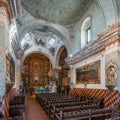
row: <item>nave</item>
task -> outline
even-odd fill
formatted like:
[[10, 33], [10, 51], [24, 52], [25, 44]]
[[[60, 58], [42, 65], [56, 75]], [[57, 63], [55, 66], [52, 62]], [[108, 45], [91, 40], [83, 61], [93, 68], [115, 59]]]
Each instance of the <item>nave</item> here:
[[9, 117], [1, 120], [120, 120], [120, 111], [119, 106], [112, 108], [106, 106], [105, 99], [102, 97], [96, 98], [98, 97], [92, 96], [86, 96], [75, 94], [71, 96], [71, 94], [67, 95], [62, 95], [55, 93], [39, 93], [35, 95], [24, 96], [20, 95], [16, 96], [12, 99], [11, 100], [9, 106], [10, 106], [9, 111]]
[[26, 116], [27, 119], [25, 120], [48, 120], [48, 118], [46, 114], [45, 115], [45, 111], [43, 111], [43, 110], [39, 104], [37, 100], [36, 102], [35, 96], [28, 96], [27, 99], [27, 103]]
[[[81, 106], [74, 106], [80, 102], [82, 95], [87, 101], [91, 97], [97, 100], [102, 98], [104, 101], [104, 107], [108, 109], [110, 116], [108, 118], [117, 120], [116, 116], [120, 118], [120, 11], [120, 0], [0, 0], [0, 120], [4, 119], [11, 120], [25, 120], [30, 119], [34, 120], [41, 119], [48, 119], [57, 120], [54, 116], [58, 116], [59, 120], [76, 119], [72, 116], [82, 115], [80, 111], [76, 110]], [[88, 111], [82, 113], [89, 118], [85, 118], [85, 120], [92, 119], [89, 115], [99, 112], [95, 110], [92, 113]], [[110, 112], [117, 108], [118, 114], [115, 116]], [[61, 107], [57, 109], [57, 113], [53, 109], [56, 104]], [[51, 97], [51, 93], [56, 93], [60, 95], [55, 95]], [[65, 102], [65, 107], [61, 106], [61, 102]], [[37, 102], [34, 95], [38, 95], [38, 100]], [[94, 116], [94, 120], [101, 120], [98, 116], [98, 119]], [[65, 97], [70, 94], [72, 95], [66, 99]], [[103, 113], [107, 110], [103, 108]], [[63, 108], [65, 111], [60, 112]], [[74, 109], [78, 112], [71, 111]], [[43, 97], [41, 93], [45, 93]], [[21, 94], [25, 94], [22, 98]], [[76, 100], [76, 104], [72, 102]], [[60, 96], [64, 94], [64, 96]], [[45, 102], [43, 98], [45, 98]]]

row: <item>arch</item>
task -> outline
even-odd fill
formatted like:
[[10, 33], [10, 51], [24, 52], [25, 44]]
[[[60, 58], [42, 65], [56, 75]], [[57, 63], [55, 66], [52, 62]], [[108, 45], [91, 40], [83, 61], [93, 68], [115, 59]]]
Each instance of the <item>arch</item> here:
[[[61, 37], [62, 42], [63, 41], [67, 48], [68, 51], [70, 47], [70, 42], [69, 44], [70, 41], [66, 39], [70, 39], [68, 38], [70, 37], [64, 36], [68, 34], [64, 34], [67, 32], [65, 30], [64, 28], [59, 28], [64, 31], [65, 31], [65, 32], [62, 33], [61, 31], [56, 29], [57, 27], [56, 28], [53, 24], [53, 26], [49, 24], [41, 23], [41, 25], [39, 21], [34, 21], [36, 22], [31, 22], [27, 24], [26, 22], [26, 26], [24, 26], [18, 30], [19, 34], [18, 32], [19, 36], [19, 43], [20, 43], [25, 34], [35, 29], [43, 29], [41, 30], [48, 29], [46, 31], [52, 32], [58, 36], [60, 39]], [[58, 27], [60, 27], [59, 25]]]
[[91, 33], [92, 29], [91, 20], [92, 22], [91, 18], [92, 19], [89, 15], [88, 17], [86, 17], [82, 23], [81, 28], [81, 48], [85, 47], [92, 39], [92, 35], [91, 37], [92, 34]]
[[42, 25], [37, 23], [35, 23], [30, 25], [26, 27], [25, 27], [19, 35], [20, 37], [20, 41], [21, 41], [25, 34], [35, 29], [40, 29], [47, 32], [48, 31], [50, 31], [57, 35], [62, 39], [64, 39], [63, 35], [58, 31], [55, 29], [51, 27], [46, 25]]
[[[66, 47], [64, 44], [63, 46], [60, 46], [62, 47], [58, 50], [55, 61], [55, 67], [59, 67], [58, 64], [59, 66], [59, 62], [60, 56], [63, 51]], [[68, 50], [67, 53], [68, 55]]]
[[52, 64], [53, 68], [55, 65], [54, 64], [54, 60], [50, 55], [50, 54], [44, 51], [42, 51], [44, 50], [37, 47], [32, 47], [27, 51], [25, 52], [21, 60], [21, 66], [23, 66], [23, 63], [26, 57], [33, 53], [40, 53], [44, 55], [49, 59]]

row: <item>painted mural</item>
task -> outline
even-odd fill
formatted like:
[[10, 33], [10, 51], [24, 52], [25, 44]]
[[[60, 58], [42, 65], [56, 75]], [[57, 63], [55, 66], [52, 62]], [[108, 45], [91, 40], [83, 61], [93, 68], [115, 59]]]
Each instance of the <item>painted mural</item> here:
[[77, 84], [81, 84], [82, 83], [83, 84], [88, 83], [93, 84], [91, 83], [96, 84], [100, 83], [100, 61], [96, 61], [96, 62], [91, 63], [84, 66], [82, 66], [76, 69], [76, 82]]

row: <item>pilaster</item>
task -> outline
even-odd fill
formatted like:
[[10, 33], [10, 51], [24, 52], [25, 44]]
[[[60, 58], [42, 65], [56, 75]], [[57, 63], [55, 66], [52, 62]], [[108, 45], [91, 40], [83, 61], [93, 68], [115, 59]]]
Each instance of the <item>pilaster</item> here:
[[21, 64], [20, 59], [16, 59], [15, 68], [15, 86], [13, 86], [17, 89], [18, 89], [22, 82], [21, 81]]

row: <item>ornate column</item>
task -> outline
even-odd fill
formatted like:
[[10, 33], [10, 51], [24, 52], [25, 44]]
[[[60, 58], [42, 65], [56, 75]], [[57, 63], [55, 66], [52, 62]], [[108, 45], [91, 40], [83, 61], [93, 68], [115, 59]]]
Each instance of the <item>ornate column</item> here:
[[17, 59], [15, 65], [15, 87], [18, 88], [19, 88], [19, 83], [20, 71], [20, 61], [21, 60]]
[[15, 68], [15, 88], [18, 89], [21, 84], [22, 86], [21, 75], [21, 59], [20, 59], [22, 55], [22, 51], [18, 51], [18, 55], [16, 59]]
[[5, 82], [6, 78], [6, 65], [5, 50], [5, 42], [3, 41], [5, 41], [4, 37], [5, 39], [4, 31], [5, 33], [5, 29], [4, 22], [3, 24], [1, 20], [0, 23], [1, 21], [0, 26], [0, 34], [1, 32], [0, 39], [0, 98], [4, 96], [5, 92], [5, 84], [6, 80]]
[[5, 67], [2, 57], [0, 57], [0, 97], [4, 96], [5, 90], [5, 76], [6, 78], [5, 73]]

